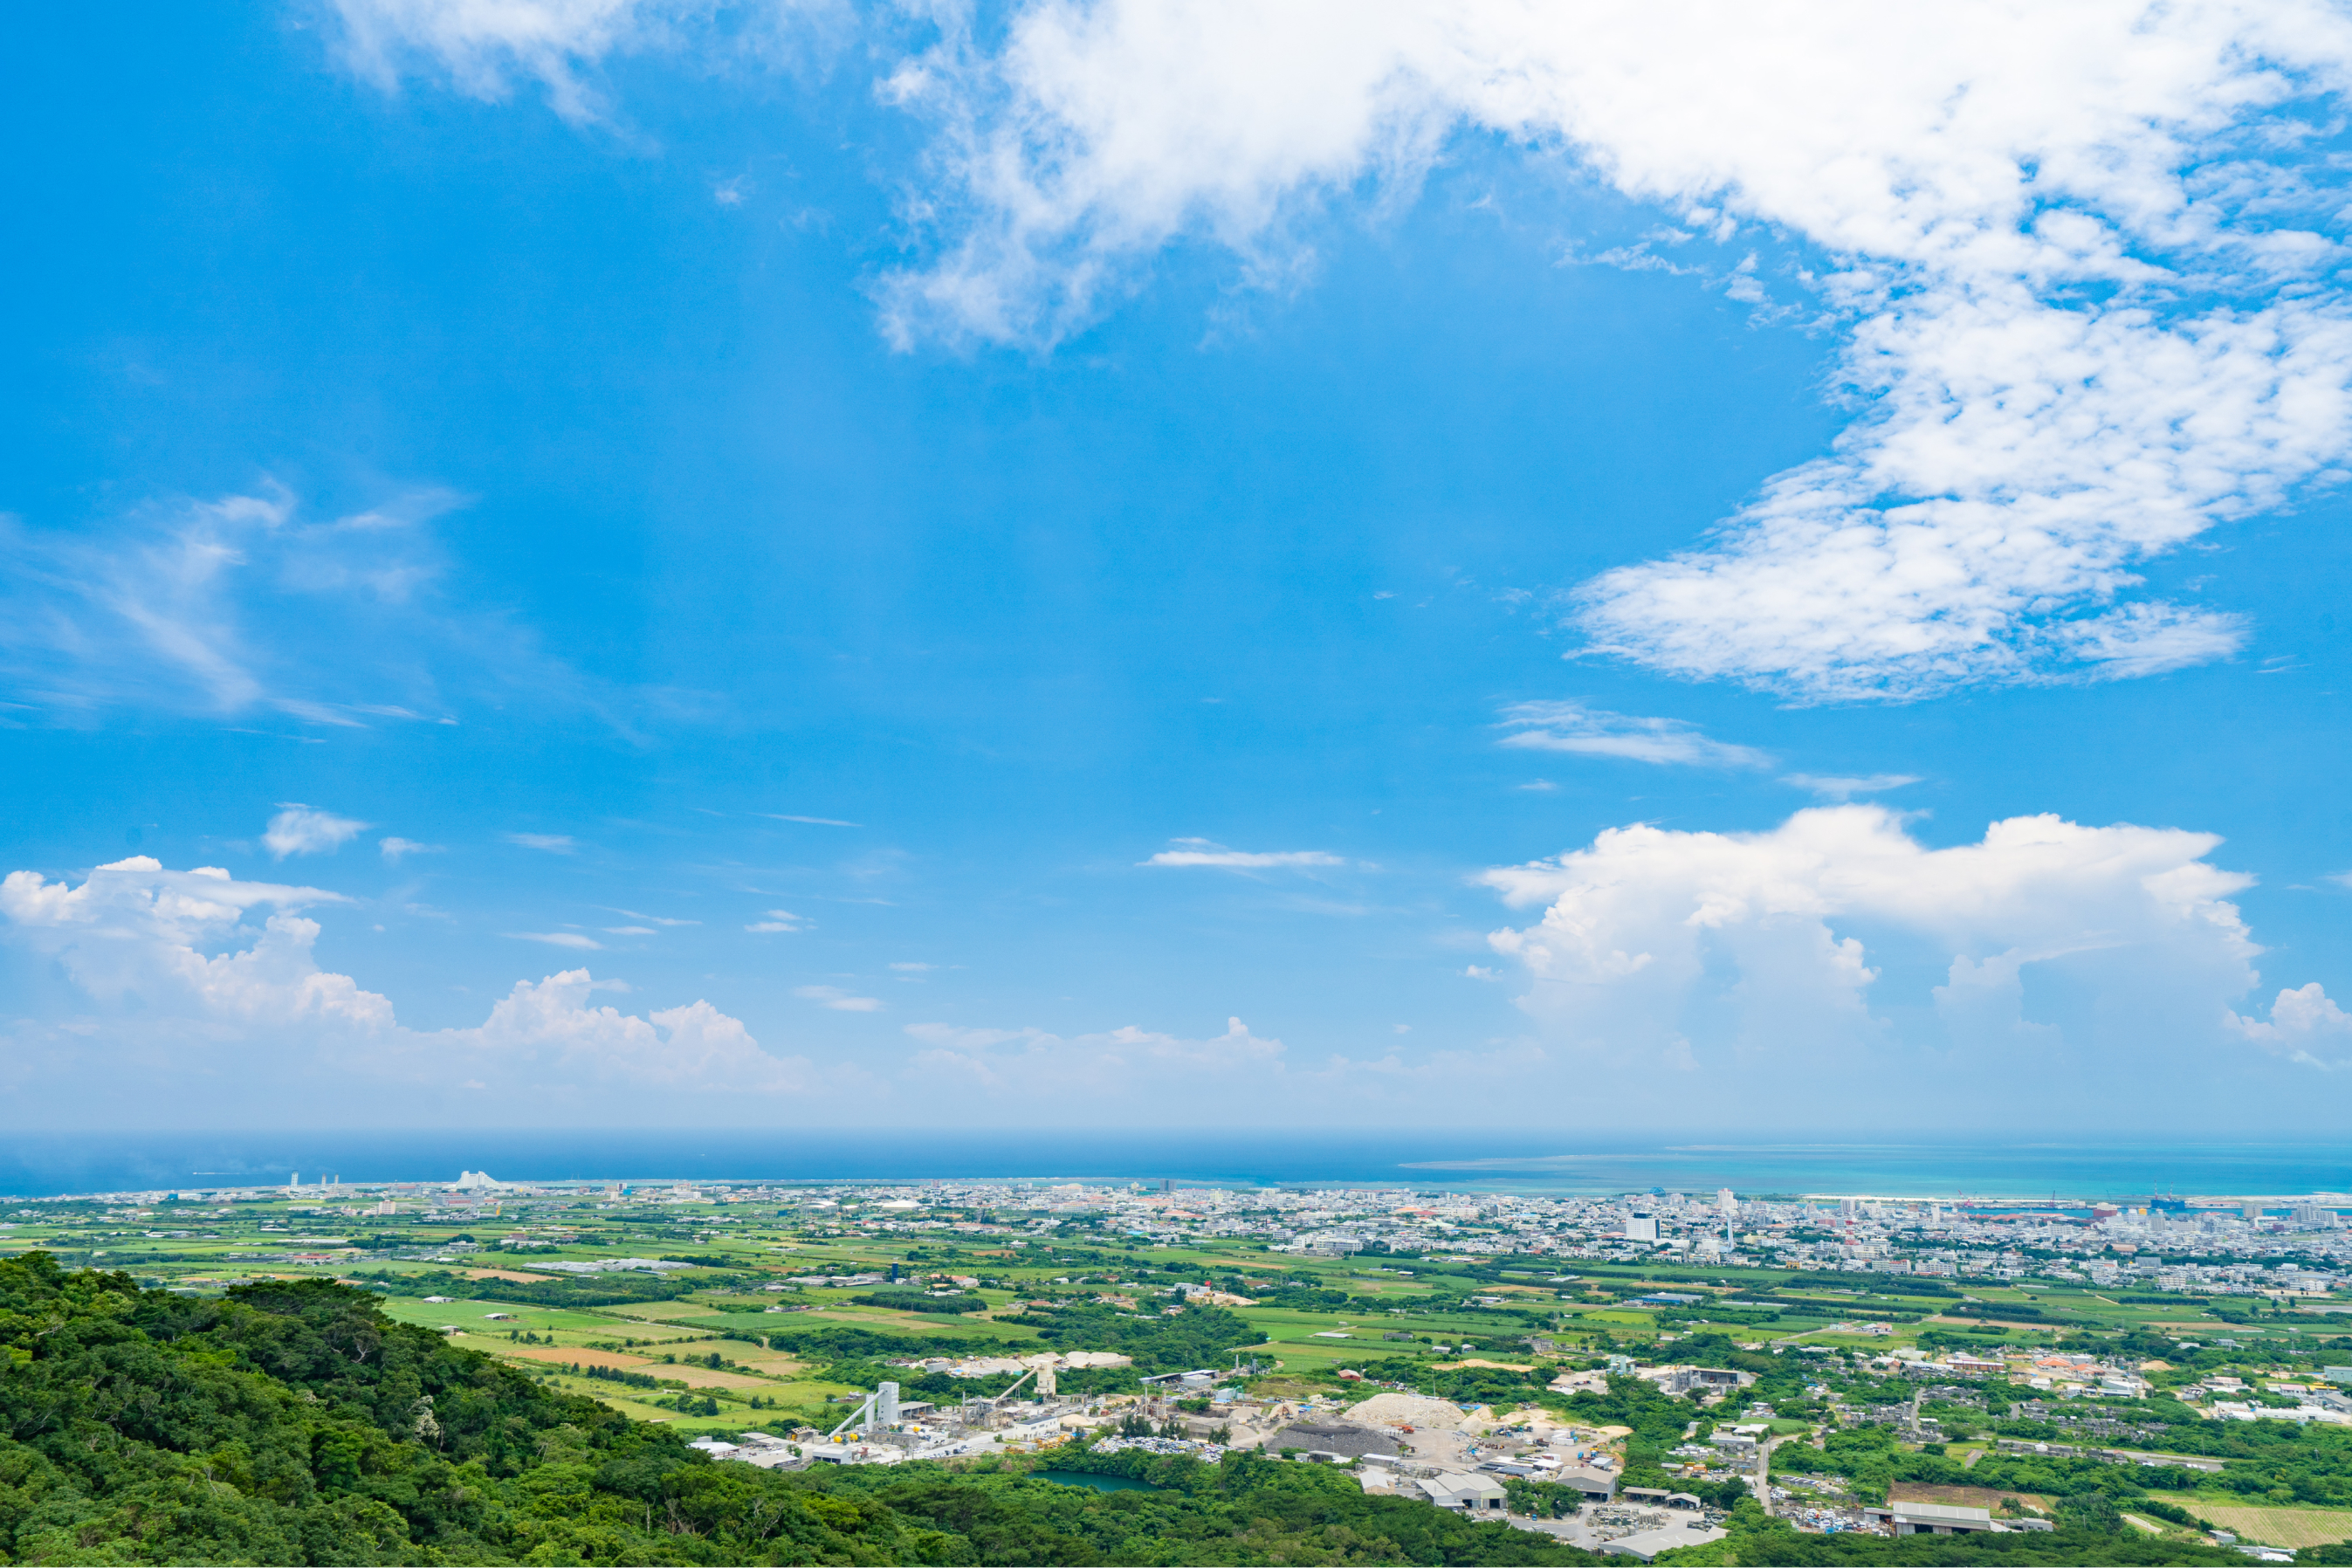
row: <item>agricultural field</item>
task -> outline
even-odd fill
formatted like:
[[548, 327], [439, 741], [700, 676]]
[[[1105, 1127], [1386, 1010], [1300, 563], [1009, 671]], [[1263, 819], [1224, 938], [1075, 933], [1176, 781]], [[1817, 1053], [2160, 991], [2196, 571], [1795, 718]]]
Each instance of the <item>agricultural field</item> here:
[[2192, 1506], [2199, 1515], [2250, 1542], [2294, 1549], [2311, 1548], [2352, 1540], [2352, 1511], [2286, 1507], [2252, 1507], [2201, 1500]]

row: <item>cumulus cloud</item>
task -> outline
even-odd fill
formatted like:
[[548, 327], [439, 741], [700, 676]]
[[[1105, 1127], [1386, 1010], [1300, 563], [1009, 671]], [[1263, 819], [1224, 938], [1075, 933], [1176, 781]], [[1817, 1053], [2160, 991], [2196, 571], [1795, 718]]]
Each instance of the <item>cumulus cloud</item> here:
[[89, 1011], [52, 1024], [11, 1020], [15, 1049], [0, 1068], [19, 1104], [44, 1105], [58, 1124], [151, 1115], [247, 1114], [269, 1104], [330, 1121], [359, 1122], [436, 1110], [441, 1092], [469, 1079], [531, 1100], [522, 1112], [644, 1110], [644, 1090], [785, 1093], [805, 1080], [808, 1065], [761, 1052], [742, 1025], [701, 1001], [637, 1017], [590, 1003], [592, 991], [617, 988], [581, 969], [517, 984], [480, 1026], [421, 1031], [401, 1025], [390, 1000], [315, 963], [320, 924], [305, 911], [347, 901], [318, 888], [239, 881], [216, 867], [172, 872], [152, 858], [138, 857], [96, 868], [78, 885], [21, 869], [0, 880], [0, 940], [49, 959], [86, 1000]]
[[1695, 725], [1675, 719], [1621, 715], [1572, 700], [1525, 702], [1505, 709], [1505, 724], [1513, 730], [1501, 742], [1505, 746], [1623, 759], [1656, 764], [1692, 765], [1722, 768], [1759, 768], [1770, 765], [1771, 758], [1755, 748], [1707, 739]]
[[883, 1005], [878, 999], [850, 994], [834, 986], [820, 984], [797, 986], [793, 993], [796, 997], [814, 1002], [831, 1010], [852, 1012], [872, 1012], [881, 1010]]
[[1920, 782], [1916, 774], [1878, 773], [1864, 775], [1819, 775], [1805, 773], [1792, 773], [1784, 777], [1781, 782], [1804, 789], [1821, 798], [1843, 802], [1859, 795], [1882, 793]]
[[1184, 847], [1159, 852], [1139, 865], [1149, 867], [1182, 868], [1208, 868], [1240, 870], [1343, 867], [1349, 863], [1343, 858], [1316, 850], [1257, 852], [1234, 850], [1202, 838], [1181, 838], [1171, 841]]
[[1493, 950], [1518, 963], [1528, 986], [1519, 1002], [1547, 1044], [1630, 1081], [1692, 1069], [1779, 1101], [1818, 1084], [1826, 1102], [1867, 1081], [1953, 1090], [1952, 1077], [1977, 1075], [1968, 1092], [1982, 1095], [2000, 1074], [2074, 1091], [2117, 1069], [2165, 1083], [2172, 1071], [2210, 1073], [2226, 1005], [2255, 985], [2257, 946], [2231, 898], [2253, 879], [2210, 864], [2218, 837], [2177, 829], [2076, 825], [2048, 815], [1994, 822], [1979, 842], [1930, 849], [1885, 808], [1856, 805], [1807, 809], [1766, 833], [1718, 834], [1637, 826], [1603, 831], [1590, 847], [1550, 860], [1487, 871], [1482, 879], [1514, 906], [1544, 906], [1538, 923], [1491, 934]]
[[445, 852], [445, 847], [409, 839], [395, 836], [388, 836], [379, 840], [379, 849], [383, 860], [395, 864], [406, 856]]
[[2224, 1024], [2232, 1033], [2303, 1065], [2327, 1070], [2352, 1066], [2352, 1015], [2346, 1014], [2317, 982], [2296, 989], [2282, 990], [2273, 1003], [2269, 1021], [2242, 1017], [2231, 1010], [2224, 1016]]
[[265, 828], [262, 842], [274, 859], [282, 860], [291, 855], [331, 853], [368, 827], [368, 824], [295, 803], [284, 803]]

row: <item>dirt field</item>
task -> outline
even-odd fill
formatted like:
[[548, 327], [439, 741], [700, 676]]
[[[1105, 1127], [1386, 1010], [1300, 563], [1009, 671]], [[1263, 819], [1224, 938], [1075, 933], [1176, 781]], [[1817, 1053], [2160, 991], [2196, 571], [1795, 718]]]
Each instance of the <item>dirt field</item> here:
[[495, 1352], [503, 1356], [543, 1362], [621, 1368], [638, 1368], [648, 1364], [649, 1357], [620, 1352], [556, 1346], [508, 1345]]
[[2250, 1541], [2284, 1547], [2305, 1548], [2352, 1540], [2352, 1511], [2287, 1508], [2254, 1508], [2191, 1501], [2186, 1504], [2189, 1511]]
[[2003, 1500], [2014, 1497], [2023, 1505], [2049, 1514], [2054, 1510], [2055, 1500], [2046, 1496], [1984, 1488], [1896, 1481], [1889, 1485], [1890, 1500], [1941, 1503], [1957, 1506], [1983, 1508], [1997, 1512]]
[[1410, 1394], [1385, 1391], [1351, 1407], [1347, 1415], [1353, 1420], [1363, 1425], [1377, 1426], [1402, 1423], [1423, 1429], [1449, 1430], [1459, 1427], [1464, 1417], [1461, 1409], [1452, 1402]]

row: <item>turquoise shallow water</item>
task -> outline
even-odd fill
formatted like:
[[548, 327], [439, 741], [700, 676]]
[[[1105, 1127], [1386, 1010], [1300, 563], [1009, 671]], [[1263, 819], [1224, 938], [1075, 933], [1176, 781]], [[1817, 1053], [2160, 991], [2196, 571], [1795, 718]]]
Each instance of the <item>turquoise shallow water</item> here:
[[253, 1132], [51, 1135], [0, 1133], [0, 1194], [23, 1194], [280, 1184], [339, 1173], [347, 1183], [452, 1180], [466, 1168], [511, 1181], [576, 1179], [942, 1180], [960, 1178], [1132, 1180], [1279, 1186], [1352, 1185], [1567, 1194], [1733, 1189], [1745, 1194], [1821, 1193], [1950, 1197], [2113, 1199], [2168, 1191], [2188, 1195], [2279, 1195], [2352, 1192], [2352, 1145], [2143, 1138], [2105, 1142], [1806, 1140], [1727, 1135], [1664, 1142], [1522, 1131], [1309, 1134], [1166, 1131], [977, 1136], [919, 1131], [646, 1131], [587, 1129], [569, 1131]]

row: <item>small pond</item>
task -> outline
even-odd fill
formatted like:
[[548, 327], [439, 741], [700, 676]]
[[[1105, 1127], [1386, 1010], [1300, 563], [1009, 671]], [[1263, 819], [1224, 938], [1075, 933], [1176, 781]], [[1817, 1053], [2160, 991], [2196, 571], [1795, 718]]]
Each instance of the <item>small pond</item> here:
[[1033, 1477], [1064, 1485], [1084, 1487], [1106, 1492], [1134, 1490], [1154, 1492], [1165, 1489], [1122, 1475], [1045, 1469], [1032, 1472]]

